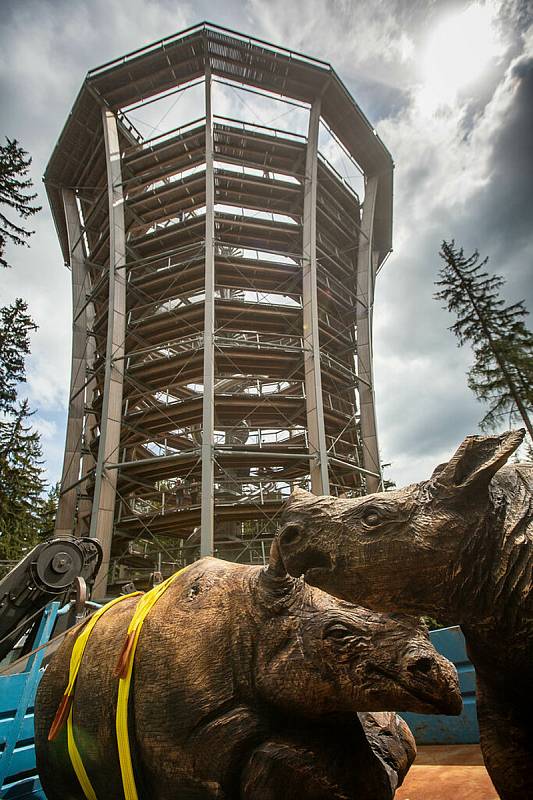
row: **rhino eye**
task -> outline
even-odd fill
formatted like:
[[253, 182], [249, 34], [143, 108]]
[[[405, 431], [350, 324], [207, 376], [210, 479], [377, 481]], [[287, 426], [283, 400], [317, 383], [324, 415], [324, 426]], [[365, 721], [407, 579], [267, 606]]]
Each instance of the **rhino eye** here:
[[381, 515], [374, 509], [368, 509], [362, 516], [362, 520], [364, 524], [371, 527], [380, 524], [381, 520]]
[[327, 626], [324, 631], [324, 638], [336, 640], [342, 640], [352, 636], [353, 632], [350, 628], [343, 624], [336, 622], [338, 623], [333, 623]]

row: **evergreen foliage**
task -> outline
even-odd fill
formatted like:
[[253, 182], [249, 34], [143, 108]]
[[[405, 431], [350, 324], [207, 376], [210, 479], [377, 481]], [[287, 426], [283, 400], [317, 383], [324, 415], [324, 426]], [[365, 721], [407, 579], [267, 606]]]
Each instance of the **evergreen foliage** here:
[[17, 394], [17, 384], [25, 382], [25, 358], [30, 352], [29, 333], [37, 329], [37, 327], [27, 312], [27, 304], [18, 297], [12, 305], [0, 307], [0, 412], [9, 412], [14, 410]]
[[42, 453], [39, 434], [33, 430], [29, 422], [31, 415], [27, 400], [23, 400], [17, 410], [7, 418], [0, 420], [0, 560], [16, 560], [20, 558], [40, 540], [43, 531], [42, 518], [43, 502], [42, 493], [45, 487], [42, 464]]
[[[40, 437], [30, 424], [31, 413], [27, 399], [17, 405], [17, 387], [25, 381], [25, 359], [30, 351], [30, 333], [37, 328], [28, 312], [27, 304], [18, 297], [12, 304], [0, 308], [0, 561], [15, 562], [25, 555], [40, 539], [52, 533], [58, 494], [57, 487], [52, 488], [47, 497], [43, 497], [45, 485]], [[26, 220], [41, 209], [33, 203], [37, 195], [29, 192], [33, 184], [28, 175], [32, 160], [16, 140], [6, 139], [6, 145], [0, 145], [0, 266], [9, 267], [4, 255], [7, 243], [26, 246], [33, 231], [27, 229], [17, 220]]]
[[39, 537], [44, 538], [51, 537], [54, 532], [55, 524], [60, 492], [60, 481], [49, 488], [48, 492], [44, 498], [41, 498], [39, 529]]
[[27, 190], [33, 186], [32, 180], [27, 177], [32, 160], [27, 153], [18, 143], [16, 139], [11, 140], [6, 137], [7, 145], [0, 145], [0, 266], [5, 267], [9, 266], [4, 257], [5, 248], [8, 241], [16, 245], [28, 245], [27, 240], [33, 232], [12, 221], [2, 212], [2, 208], [6, 207], [17, 214], [21, 219], [27, 219], [39, 211], [41, 207], [32, 204], [38, 194], [28, 194]]
[[523, 322], [528, 313], [522, 301], [507, 306], [499, 293], [505, 282], [501, 276], [490, 275], [485, 269], [489, 258], [481, 260], [477, 250], [469, 257], [465, 257], [462, 247], [457, 249], [453, 240], [449, 243], [444, 241], [439, 255], [445, 263], [439, 272], [439, 279], [435, 284], [441, 288], [434, 297], [445, 302], [447, 310], [456, 315], [457, 321], [449, 328], [456, 335], [460, 347], [468, 342], [473, 348], [475, 362], [468, 373], [468, 385], [480, 401], [488, 405], [488, 410], [479, 424], [483, 431], [498, 428], [504, 421], [510, 425], [521, 420], [533, 438], [531, 418], [533, 411], [533, 335]]

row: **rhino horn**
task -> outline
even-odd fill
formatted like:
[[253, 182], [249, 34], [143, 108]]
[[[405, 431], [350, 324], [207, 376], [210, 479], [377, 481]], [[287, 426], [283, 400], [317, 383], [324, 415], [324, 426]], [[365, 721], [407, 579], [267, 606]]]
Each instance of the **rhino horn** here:
[[260, 572], [258, 585], [262, 602], [266, 606], [272, 611], [280, 610], [288, 604], [293, 598], [296, 581], [288, 574], [284, 565], [278, 545], [277, 538], [273, 540], [271, 547], [268, 566]]
[[267, 573], [272, 577], [279, 578], [287, 577], [287, 572], [281, 554], [277, 537], [272, 541], [269, 557], [269, 561], [267, 569]]
[[525, 428], [492, 436], [467, 436], [449, 462], [436, 468], [431, 479], [431, 483], [437, 491], [458, 489], [463, 490], [473, 488], [478, 489], [487, 487], [495, 473], [505, 464], [510, 456], [522, 442], [525, 434]]

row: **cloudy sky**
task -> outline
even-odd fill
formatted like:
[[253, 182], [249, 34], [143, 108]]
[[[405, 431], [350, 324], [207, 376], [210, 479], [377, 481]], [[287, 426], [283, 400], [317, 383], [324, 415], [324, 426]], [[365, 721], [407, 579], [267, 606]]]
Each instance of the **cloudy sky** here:
[[[511, 301], [525, 299], [528, 309], [533, 309], [533, 3], [529, 0], [474, 2], [447, 0], [229, 0], [216, 4], [199, 0], [1, 0], [2, 22], [0, 29], [0, 82], [1, 134], [17, 138], [33, 156], [32, 174], [44, 210], [34, 219], [35, 234], [30, 247], [7, 250], [13, 269], [0, 273], [0, 304], [24, 296], [40, 329], [33, 337], [27, 385], [23, 390], [36, 410], [34, 421], [41, 432], [50, 480], [58, 479], [61, 467], [70, 361], [70, 275], [63, 263], [41, 181], [44, 168], [87, 69], [206, 19], [331, 62], [392, 153], [395, 162], [394, 251], [379, 276], [375, 305], [375, 365], [378, 420], [382, 460], [393, 463], [388, 473], [399, 485], [426, 477], [434, 465], [448, 457], [466, 434], [476, 432], [482, 409], [466, 387], [465, 373], [472, 361], [468, 350], [458, 348], [447, 327], [453, 321], [432, 297], [439, 261], [437, 255], [441, 239], [455, 238], [468, 251], [476, 247], [491, 258], [490, 268], [506, 276], [505, 297]], [[226, 110], [238, 111], [238, 103], [226, 99]], [[187, 100], [179, 111], [187, 119]]]

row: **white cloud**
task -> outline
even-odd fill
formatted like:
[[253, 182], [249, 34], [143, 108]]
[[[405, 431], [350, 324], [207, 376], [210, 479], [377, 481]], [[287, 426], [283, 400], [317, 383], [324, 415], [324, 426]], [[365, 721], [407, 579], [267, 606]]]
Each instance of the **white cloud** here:
[[257, 0], [248, 0], [247, 6], [250, 22], [261, 27], [263, 36], [274, 43], [330, 61], [337, 70], [344, 71], [358, 67], [367, 66], [377, 70], [377, 77], [386, 76], [390, 80], [398, 67], [412, 62], [415, 50], [411, 34], [401, 22], [408, 16], [407, 4], [401, 0], [377, 0], [365, 3], [354, 3], [350, 0], [302, 0], [288, 4], [282, 0], [271, 0], [267, 3]]
[[55, 440], [57, 436], [57, 426], [55, 422], [39, 416], [34, 416], [32, 419], [32, 427], [39, 432], [42, 441], [51, 440]]
[[[437, 251], [442, 238], [460, 237], [467, 249], [489, 243], [500, 259], [491, 267], [508, 275], [511, 295], [527, 282], [525, 258], [531, 250], [531, 230], [524, 225], [514, 237], [499, 227], [498, 194], [511, 209], [512, 192], [524, 170], [517, 161], [515, 178], [504, 179], [513, 149], [502, 137], [524, 104], [523, 81], [516, 68], [533, 49], [533, 27], [526, 31], [521, 0], [491, 2], [490, 33], [494, 37], [483, 75], [460, 84], [447, 103], [427, 104], [427, 75], [420, 72], [421, 57], [432, 30], [459, 7], [454, 0], [436, 3], [396, 0], [356, 3], [347, 0], [241, 0], [231, 0], [218, 9], [203, 0], [177, 6], [174, 2], [95, 0], [76, 3], [20, 1], [6, 4], [0, 40], [0, 88], [8, 114], [4, 132], [17, 137], [34, 156], [34, 180], [39, 189], [42, 172], [86, 70], [205, 18], [332, 62], [378, 130], [396, 161], [394, 252], [378, 280], [375, 314], [376, 393], [383, 459], [392, 462], [391, 476], [400, 484], [425, 477], [436, 463], [449, 456], [463, 436], [474, 431], [482, 410], [466, 387], [465, 373], [469, 364], [469, 351], [459, 350], [447, 327], [453, 321], [432, 298], [438, 263]], [[3, 274], [0, 302], [7, 302], [18, 294], [26, 298], [40, 330], [34, 336], [26, 389], [33, 407], [39, 409], [47, 458], [59, 469], [63, 440], [61, 426], [68, 392], [70, 356], [70, 273], [64, 268], [43, 191], [39, 191], [44, 210], [36, 218], [31, 248], [9, 252], [14, 269]], [[267, 113], [253, 96], [246, 96], [247, 108], [225, 91], [223, 113]], [[172, 110], [172, 121], [190, 113], [187, 97]], [[295, 123], [290, 114], [276, 122], [281, 128]], [[524, 201], [513, 213], [518, 225]], [[165, 112], [154, 112], [151, 125]], [[482, 6], [478, 1], [460, 8]]]
[[419, 65], [421, 75], [422, 91], [418, 104], [425, 110], [434, 110], [442, 104], [449, 105], [457, 101], [461, 89], [472, 85], [485, 74], [490, 63], [499, 60], [506, 50], [501, 31], [497, 24], [498, 2], [473, 2], [456, 11], [448, 12], [431, 30], [423, 47]]

